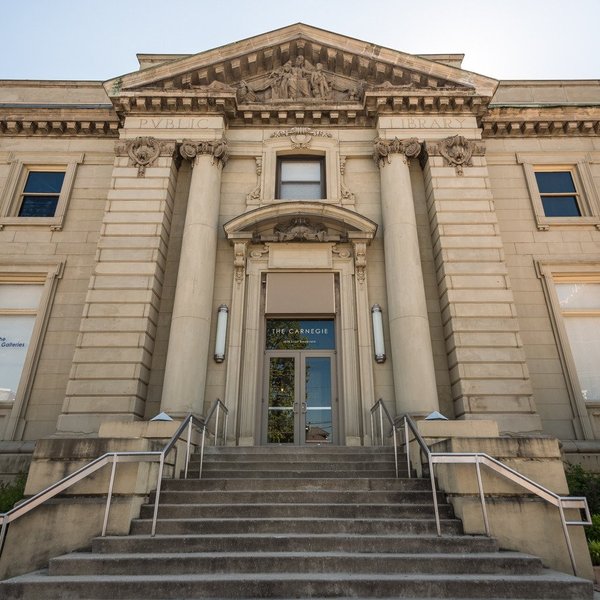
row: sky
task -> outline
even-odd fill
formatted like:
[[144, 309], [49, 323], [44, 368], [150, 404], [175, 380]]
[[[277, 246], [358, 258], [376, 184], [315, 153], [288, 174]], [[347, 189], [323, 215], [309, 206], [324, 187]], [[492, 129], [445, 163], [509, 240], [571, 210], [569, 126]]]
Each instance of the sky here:
[[138, 69], [136, 53], [193, 54], [299, 22], [413, 54], [465, 53], [463, 68], [498, 79], [600, 79], [600, 0], [254, 0], [0, 0], [0, 15], [3, 24], [0, 39], [0, 79], [27, 79], [106, 80]]

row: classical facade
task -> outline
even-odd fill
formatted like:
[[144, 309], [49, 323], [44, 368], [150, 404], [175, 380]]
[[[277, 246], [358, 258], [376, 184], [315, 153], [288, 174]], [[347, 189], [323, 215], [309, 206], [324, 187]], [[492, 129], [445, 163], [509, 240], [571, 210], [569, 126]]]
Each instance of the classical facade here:
[[194, 55], [140, 55], [140, 70], [108, 81], [2, 81], [0, 91], [0, 438], [8, 442], [96, 435], [103, 422], [148, 420], [163, 411], [174, 417], [205, 413], [217, 397], [229, 408], [229, 444], [260, 445], [269, 443], [362, 445], [370, 443], [369, 409], [382, 397], [393, 415], [441, 413], [454, 420], [495, 420], [503, 433], [517, 435], [544, 433], [592, 452], [600, 439], [600, 89], [599, 81], [499, 81], [461, 69], [462, 55], [412, 55], [299, 24]]

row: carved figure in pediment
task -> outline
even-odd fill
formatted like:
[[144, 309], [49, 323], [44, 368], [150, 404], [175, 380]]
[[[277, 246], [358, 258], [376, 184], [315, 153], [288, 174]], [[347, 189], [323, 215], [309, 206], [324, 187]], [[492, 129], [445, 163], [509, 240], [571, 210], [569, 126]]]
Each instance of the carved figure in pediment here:
[[237, 95], [238, 99], [241, 103], [256, 102], [257, 98], [256, 94], [250, 86], [245, 80], [241, 80], [238, 87], [237, 91]]
[[312, 225], [309, 220], [303, 217], [298, 217], [291, 220], [290, 224], [286, 226], [280, 225], [276, 226], [274, 232], [277, 237], [277, 241], [281, 242], [294, 241], [324, 241], [327, 233], [326, 229], [321, 225]]
[[330, 93], [330, 86], [324, 73], [322, 63], [317, 63], [310, 76], [310, 79], [312, 91], [314, 97], [327, 99]]
[[294, 64], [291, 68], [291, 74], [289, 88], [290, 97], [293, 99], [311, 97], [310, 75], [311, 76], [310, 70], [306, 68], [304, 56], [300, 55], [296, 57]]

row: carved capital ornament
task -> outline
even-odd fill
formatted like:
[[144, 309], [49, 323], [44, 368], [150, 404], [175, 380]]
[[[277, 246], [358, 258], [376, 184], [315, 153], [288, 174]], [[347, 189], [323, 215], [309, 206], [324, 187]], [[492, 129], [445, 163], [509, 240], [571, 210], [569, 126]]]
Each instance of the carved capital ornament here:
[[224, 168], [229, 158], [229, 153], [227, 141], [224, 137], [222, 139], [213, 141], [202, 141], [184, 140], [181, 145], [180, 150], [180, 154], [184, 159], [193, 161], [196, 157], [204, 154], [213, 156], [212, 163]]
[[415, 138], [410, 138], [406, 140], [400, 140], [396, 137], [392, 140], [387, 140], [380, 138], [374, 139], [374, 147], [373, 158], [378, 167], [383, 167], [387, 164], [391, 164], [391, 154], [398, 154], [403, 155], [405, 163], [412, 158], [416, 158], [421, 154], [422, 144]]

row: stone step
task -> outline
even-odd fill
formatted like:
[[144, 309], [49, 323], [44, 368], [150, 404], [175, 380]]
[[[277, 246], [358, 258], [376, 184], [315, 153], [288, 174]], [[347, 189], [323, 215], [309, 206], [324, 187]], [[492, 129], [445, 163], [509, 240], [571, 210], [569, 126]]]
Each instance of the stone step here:
[[[368, 453], [346, 452], [322, 452], [300, 453], [293, 451], [271, 451], [265, 453], [231, 452], [205, 452], [204, 459], [205, 463], [220, 462], [235, 462], [240, 460], [248, 462], [256, 462], [275, 459], [283, 463], [284, 461], [322, 464], [329, 463], [353, 463], [357, 461], [383, 461], [394, 464], [394, 457], [393, 452], [372, 452]], [[190, 462], [200, 462], [200, 454], [196, 453], [191, 455]], [[405, 455], [398, 455], [399, 465], [406, 465]]]
[[50, 578], [45, 570], [8, 580], [2, 586], [3, 600], [63, 600], [71, 598], [85, 598], [89, 600], [101, 598], [122, 599], [218, 598], [263, 598], [356, 597], [435, 598], [480, 598], [546, 600], [591, 599], [593, 591], [592, 582], [554, 572], [510, 577], [505, 575], [433, 574], [399, 574], [311, 573], [305, 574], [281, 573], [201, 574], [177, 575], [104, 575], [91, 578], [84, 576], [62, 576]]
[[[304, 517], [323, 518], [352, 518], [358, 515], [367, 515], [371, 518], [434, 518], [433, 504], [322, 504], [308, 503], [292, 504], [271, 503], [237, 504], [234, 513], [230, 504], [166, 504], [161, 502], [159, 506], [158, 518], [170, 519], [175, 518], [227, 518], [233, 516], [247, 518], [272, 517], [300, 518]], [[143, 519], [152, 518], [154, 510], [154, 504], [142, 505], [140, 516]], [[439, 506], [440, 517], [448, 518], [453, 516], [451, 508], [447, 503]]]
[[538, 558], [517, 553], [504, 552], [498, 553], [483, 553], [467, 558], [461, 554], [426, 554], [317, 552], [276, 552], [246, 553], [154, 553], [110, 554], [73, 553], [50, 560], [49, 576], [76, 575], [152, 575], [161, 572], [176, 574], [212, 573], [221, 574], [230, 572], [239, 573], [358, 573], [369, 574], [380, 573], [467, 574], [476, 571], [482, 574], [532, 575], [542, 571], [542, 563]]
[[[296, 460], [292, 461], [268, 460], [247, 460], [240, 458], [236, 460], [220, 460], [204, 461], [203, 468], [204, 472], [220, 471], [225, 472], [238, 470], [287, 472], [285, 471], [298, 472], [307, 471], [311, 472], [318, 471], [325, 477], [330, 471], [360, 472], [365, 471], [392, 471], [395, 476], [395, 467], [393, 462], [384, 460], [342, 462], [332, 461], [321, 462], [309, 461], [304, 462]], [[190, 461], [190, 470], [198, 471], [199, 461]]]
[[307, 551], [318, 552], [338, 551], [342, 552], [385, 553], [459, 553], [496, 552], [498, 548], [496, 540], [484, 536], [444, 535], [440, 537], [434, 534], [404, 535], [356, 535], [348, 533], [326, 534], [316, 536], [312, 534], [251, 534], [247, 533], [222, 535], [190, 534], [180, 535], [167, 535], [159, 533], [155, 536], [142, 535], [96, 537], [92, 542], [92, 552], [109, 553], [158, 552], [162, 553], [187, 552], [299, 552]]
[[[330, 454], [341, 455], [352, 455], [361, 457], [367, 455], [382, 455], [389, 456], [393, 461], [394, 451], [393, 446], [349, 446], [319, 445], [315, 444], [299, 446], [295, 446], [290, 444], [272, 444], [263, 446], [219, 446], [207, 445], [204, 452], [205, 456], [214, 455], [220, 456], [229, 455], [250, 455], [250, 454], [267, 456], [292, 454], [298, 456], [302, 455], [319, 456]], [[200, 452], [196, 452], [192, 456], [199, 456]], [[399, 447], [398, 453], [399, 457], [402, 455]]]
[[[202, 476], [203, 479], [214, 478], [221, 478], [225, 472], [228, 478], [277, 478], [281, 477], [292, 478], [312, 478], [319, 479], [323, 477], [323, 471], [316, 467], [312, 470], [308, 469], [295, 470], [287, 469], [253, 469], [251, 470], [242, 468], [237, 470], [233, 469], [225, 471], [221, 470], [217, 471], [213, 471], [209, 469], [203, 469]], [[332, 478], [391, 478], [395, 477], [395, 471], [393, 467], [388, 468], [368, 470], [347, 470], [327, 471], [327, 477]], [[193, 478], [198, 478], [200, 470], [191, 468], [188, 471], [188, 477]]]
[[[160, 502], [168, 504], [196, 504], [205, 503], [212, 504], [225, 503], [229, 504], [270, 503], [315, 503], [322, 504], [326, 503], [343, 504], [401, 504], [414, 503], [423, 504], [432, 502], [432, 491], [396, 491], [392, 490], [374, 491], [282, 490], [273, 490], [263, 491], [259, 490], [243, 491], [239, 490], [213, 491], [177, 491], [165, 490], [160, 493]], [[445, 504], [445, 497], [439, 492], [438, 501]], [[150, 494], [150, 504], [154, 499], [154, 494]]]
[[331, 478], [327, 477], [317, 478], [284, 478], [257, 479], [223, 478], [200, 479], [188, 476], [188, 479], [163, 479], [162, 490], [179, 491], [202, 491], [233, 490], [242, 491], [261, 490], [268, 491], [273, 490], [338, 491], [384, 491], [388, 490], [427, 491], [431, 494], [431, 483], [429, 479], [411, 478], [381, 478], [377, 479], [363, 478]]
[[[434, 518], [406, 519], [381, 519], [367, 518], [363, 519], [313, 518], [234, 518], [220, 519], [213, 518], [205, 519], [200, 518], [190, 519], [161, 519], [157, 521], [156, 532], [163, 534], [185, 534], [189, 533], [224, 534], [251, 533], [281, 535], [292, 533], [312, 534], [343, 533], [364, 535], [408, 534], [408, 535], [431, 534], [437, 532]], [[130, 532], [135, 535], [151, 533], [151, 519], [133, 519]], [[460, 520], [454, 519], [442, 519], [441, 524], [442, 532], [458, 534], [462, 531]]]

